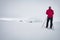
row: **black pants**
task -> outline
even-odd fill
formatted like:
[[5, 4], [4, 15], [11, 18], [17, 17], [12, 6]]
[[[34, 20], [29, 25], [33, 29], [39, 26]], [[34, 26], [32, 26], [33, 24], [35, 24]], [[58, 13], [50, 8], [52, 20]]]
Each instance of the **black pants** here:
[[50, 18], [47, 17], [46, 29], [47, 27], [48, 29], [48, 24], [50, 20], [50, 28], [52, 28], [53, 24], [53, 18], [54, 17]]

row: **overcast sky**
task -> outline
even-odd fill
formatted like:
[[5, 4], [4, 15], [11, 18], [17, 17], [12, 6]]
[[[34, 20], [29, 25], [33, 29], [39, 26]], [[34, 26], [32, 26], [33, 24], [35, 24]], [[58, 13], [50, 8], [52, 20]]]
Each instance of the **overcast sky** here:
[[0, 17], [4, 17], [13, 18], [17, 18], [15, 17], [20, 18], [22, 17], [25, 18], [29, 17], [27, 18], [33, 17], [37, 17], [42, 18], [40, 19], [46, 18], [46, 14], [45, 13], [49, 6], [51, 6], [54, 11], [55, 15], [54, 16], [54, 20], [60, 20], [59, 16], [60, 18], [60, 10], [59, 12], [60, 8], [59, 10], [60, 2], [59, 4], [60, 0], [0, 0]]

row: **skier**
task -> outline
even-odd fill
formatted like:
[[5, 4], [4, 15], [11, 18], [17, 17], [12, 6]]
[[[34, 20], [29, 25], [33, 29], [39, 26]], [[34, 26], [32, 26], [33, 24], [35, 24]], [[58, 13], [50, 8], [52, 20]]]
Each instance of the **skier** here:
[[46, 28], [48, 28], [48, 24], [50, 20], [50, 27], [52, 30], [53, 22], [53, 16], [54, 12], [51, 8], [51, 7], [50, 5], [48, 10], [46, 10], [47, 20], [46, 24]]

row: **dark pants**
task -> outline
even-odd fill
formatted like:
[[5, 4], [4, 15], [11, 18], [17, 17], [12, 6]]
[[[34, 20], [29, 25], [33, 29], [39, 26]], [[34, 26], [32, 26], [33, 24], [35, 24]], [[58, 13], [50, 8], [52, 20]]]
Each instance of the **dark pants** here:
[[49, 19], [50, 21], [50, 28], [52, 28], [53, 24], [53, 16], [52, 18], [48, 18], [47, 16], [47, 19], [46, 28], [48, 28]]

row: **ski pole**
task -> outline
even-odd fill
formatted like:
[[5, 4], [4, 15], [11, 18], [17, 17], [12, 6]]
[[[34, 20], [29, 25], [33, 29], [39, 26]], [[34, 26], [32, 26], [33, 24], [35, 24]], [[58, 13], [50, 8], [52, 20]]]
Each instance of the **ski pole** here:
[[48, 18], [46, 18], [43, 23], [41, 27], [43, 27], [47, 19]]

